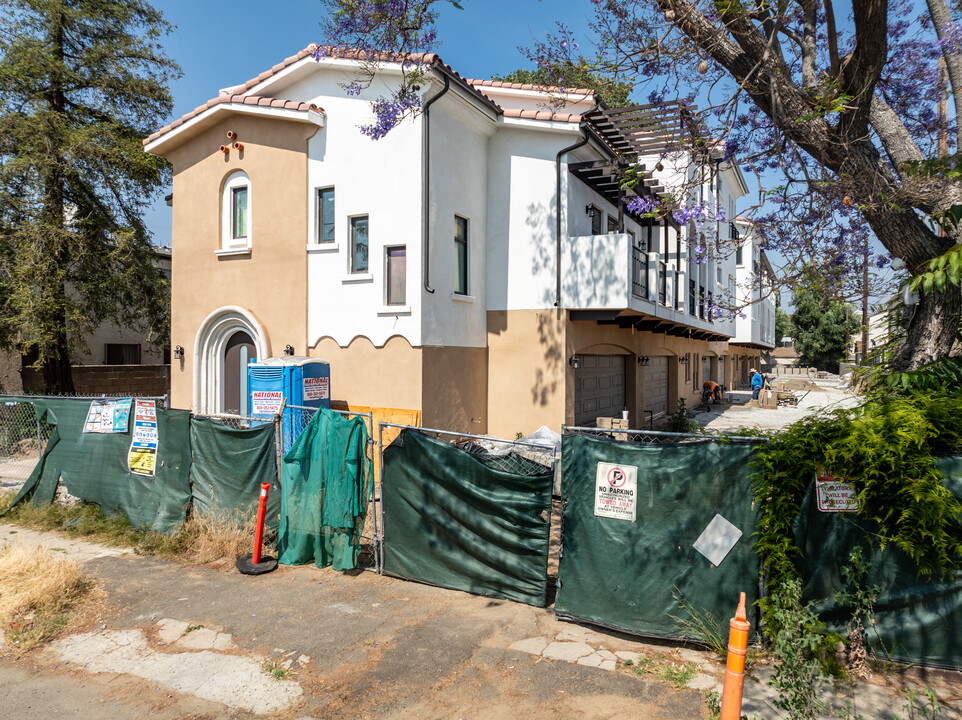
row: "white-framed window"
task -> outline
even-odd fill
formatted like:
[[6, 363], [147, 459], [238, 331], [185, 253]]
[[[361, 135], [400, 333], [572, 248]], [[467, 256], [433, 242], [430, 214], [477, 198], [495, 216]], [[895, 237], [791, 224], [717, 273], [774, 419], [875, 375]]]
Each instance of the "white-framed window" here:
[[385, 305], [390, 306], [406, 306], [406, 245], [385, 247]]
[[607, 234], [618, 234], [618, 216], [607, 215]]
[[315, 195], [316, 209], [315, 232], [315, 242], [320, 243], [333, 243], [335, 239], [335, 195], [333, 187], [316, 189]]
[[459, 216], [455, 216], [455, 231], [454, 235], [456, 262], [456, 273], [454, 287], [455, 295], [469, 295], [468, 270], [469, 249], [468, 220]]
[[251, 213], [251, 182], [246, 173], [240, 171], [230, 174], [225, 183], [222, 198], [222, 240], [221, 249], [225, 251], [247, 250], [251, 247], [252, 234]]
[[369, 273], [369, 219], [368, 215], [350, 217], [350, 252], [349, 259], [350, 263], [349, 272], [353, 274]]

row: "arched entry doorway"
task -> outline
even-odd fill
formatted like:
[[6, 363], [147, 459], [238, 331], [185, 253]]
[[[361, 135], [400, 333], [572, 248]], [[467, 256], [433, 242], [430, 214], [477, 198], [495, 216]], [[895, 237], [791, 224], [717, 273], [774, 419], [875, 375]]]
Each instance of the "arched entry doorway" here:
[[211, 313], [200, 326], [195, 339], [194, 358], [194, 382], [192, 407], [195, 412], [211, 414], [224, 413], [242, 413], [247, 411], [246, 368], [250, 360], [270, 358], [270, 346], [267, 334], [260, 323], [248, 310], [235, 306], [225, 306]]
[[224, 371], [223, 375], [224, 387], [224, 412], [229, 414], [248, 415], [248, 376], [247, 369], [248, 363], [257, 359], [254, 341], [247, 332], [239, 331], [230, 336], [226, 344], [224, 354]]

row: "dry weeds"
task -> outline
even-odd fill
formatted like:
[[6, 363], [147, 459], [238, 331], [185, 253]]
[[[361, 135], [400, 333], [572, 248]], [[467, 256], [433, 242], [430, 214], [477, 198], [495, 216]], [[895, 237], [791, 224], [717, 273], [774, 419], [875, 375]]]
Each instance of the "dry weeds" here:
[[68, 625], [75, 610], [82, 605], [96, 585], [83, 573], [79, 562], [60, 553], [44, 548], [31, 548], [15, 542], [0, 548], [0, 620], [10, 643], [23, 651], [57, 635]]

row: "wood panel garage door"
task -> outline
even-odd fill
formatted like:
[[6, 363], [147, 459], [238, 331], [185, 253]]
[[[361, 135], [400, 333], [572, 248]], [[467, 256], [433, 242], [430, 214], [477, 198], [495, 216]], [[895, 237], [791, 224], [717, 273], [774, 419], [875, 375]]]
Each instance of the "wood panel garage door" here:
[[668, 357], [651, 357], [649, 365], [644, 368], [645, 374], [645, 410], [652, 413], [657, 416], [668, 412]]
[[597, 417], [620, 417], [626, 405], [625, 384], [625, 355], [579, 355], [579, 366], [575, 371], [575, 403], [574, 408], [575, 422], [576, 426], [594, 426]]

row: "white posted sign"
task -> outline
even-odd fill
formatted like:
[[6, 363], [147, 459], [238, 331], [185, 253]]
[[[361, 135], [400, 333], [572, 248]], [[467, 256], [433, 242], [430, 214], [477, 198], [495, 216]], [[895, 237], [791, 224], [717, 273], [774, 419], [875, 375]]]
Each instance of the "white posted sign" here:
[[817, 507], [822, 512], [858, 512], [859, 506], [857, 492], [851, 484], [841, 482], [830, 476], [817, 476], [816, 481]]
[[600, 462], [597, 465], [595, 503], [594, 512], [595, 516], [626, 520], [633, 522], [636, 520], [637, 482], [638, 467]]

